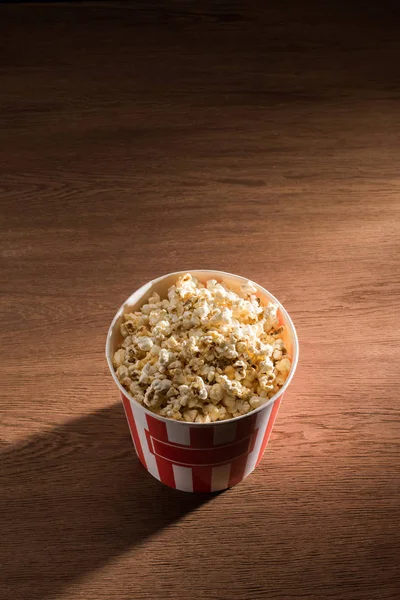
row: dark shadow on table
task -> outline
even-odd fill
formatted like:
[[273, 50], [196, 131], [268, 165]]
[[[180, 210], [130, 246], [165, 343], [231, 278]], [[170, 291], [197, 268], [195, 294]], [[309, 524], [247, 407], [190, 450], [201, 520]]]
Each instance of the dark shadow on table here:
[[0, 549], [0, 596], [2, 600], [42, 600], [58, 593], [68, 584], [142, 542], [210, 499], [212, 495], [193, 495], [169, 489], [149, 475], [137, 460], [129, 434], [122, 407], [115, 405], [83, 418], [78, 419], [5, 450], [0, 456], [0, 510], [1, 526]]

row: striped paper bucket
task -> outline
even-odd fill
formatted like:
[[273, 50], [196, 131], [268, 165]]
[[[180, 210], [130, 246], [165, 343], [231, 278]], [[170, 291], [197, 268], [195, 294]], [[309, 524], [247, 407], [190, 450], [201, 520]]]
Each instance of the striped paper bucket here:
[[190, 270], [165, 275], [145, 285], [135, 292], [121, 307], [113, 320], [107, 337], [106, 354], [110, 370], [120, 391], [129, 427], [136, 452], [143, 466], [156, 478], [168, 486], [187, 492], [210, 492], [222, 490], [237, 484], [250, 474], [258, 464], [266, 448], [283, 395], [293, 376], [298, 361], [298, 343], [295, 329], [287, 312], [271, 294], [255, 283], [259, 297], [266, 303], [271, 300], [279, 305], [278, 315], [281, 324], [285, 325], [285, 343], [292, 358], [292, 368], [286, 382], [276, 395], [265, 404], [250, 413], [233, 419], [206, 424], [199, 424], [167, 419], [153, 413], [135, 400], [120, 384], [112, 366], [112, 357], [122, 340], [119, 328], [124, 313], [136, 310], [149, 298], [154, 291], [165, 297], [168, 289], [182, 273], [189, 272], [203, 282], [212, 278], [228, 284], [231, 289], [239, 291], [240, 285], [248, 279], [218, 271], [194, 271]]

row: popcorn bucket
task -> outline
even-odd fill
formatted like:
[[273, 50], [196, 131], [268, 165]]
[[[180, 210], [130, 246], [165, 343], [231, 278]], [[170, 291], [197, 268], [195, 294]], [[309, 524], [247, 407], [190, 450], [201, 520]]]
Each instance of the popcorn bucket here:
[[117, 377], [112, 364], [112, 356], [123, 340], [120, 329], [124, 313], [138, 310], [154, 292], [165, 298], [170, 286], [174, 284], [180, 275], [189, 272], [203, 283], [210, 279], [225, 283], [234, 291], [239, 292], [240, 286], [248, 280], [233, 274], [212, 270], [198, 271], [177, 272], [165, 275], [144, 285], [130, 296], [117, 312], [109, 329], [106, 345], [106, 356], [111, 373], [120, 392], [135, 450], [142, 464], [154, 477], [170, 487], [187, 492], [215, 492], [234, 486], [250, 474], [260, 462], [268, 442], [277, 413], [284, 394], [294, 374], [298, 359], [298, 342], [296, 332], [290, 317], [278, 300], [262, 287], [253, 282], [257, 289], [257, 294], [264, 303], [271, 301], [278, 305], [278, 316], [280, 324], [285, 326], [284, 337], [285, 345], [292, 360], [291, 370], [285, 383], [275, 396], [256, 409], [246, 414], [232, 419], [205, 424], [171, 420], [155, 414], [134, 399], [123, 387]]

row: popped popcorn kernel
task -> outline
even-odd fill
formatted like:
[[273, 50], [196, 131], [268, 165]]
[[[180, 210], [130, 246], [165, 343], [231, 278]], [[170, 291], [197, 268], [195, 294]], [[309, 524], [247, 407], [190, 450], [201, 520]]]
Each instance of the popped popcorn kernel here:
[[125, 356], [125, 350], [122, 348], [115, 352], [113, 359], [113, 363], [115, 368], [117, 368], [124, 364]]
[[142, 350], [147, 352], [151, 350], [153, 346], [153, 341], [150, 337], [146, 336], [142, 336], [138, 338], [137, 343], [138, 347]]
[[291, 366], [291, 363], [289, 359], [287, 358], [283, 358], [283, 359], [279, 361], [276, 365], [276, 369], [283, 374], [288, 374], [290, 370]]
[[211, 279], [204, 284], [188, 273], [179, 278], [169, 289], [165, 299], [154, 291], [139, 311], [125, 314], [120, 328], [123, 340], [113, 357], [113, 364], [119, 381], [130, 393], [134, 399], [155, 413], [167, 418], [194, 423], [210, 423], [243, 415], [257, 408], [274, 396], [284, 384], [291, 370], [291, 360], [283, 338], [284, 328], [279, 325], [277, 305], [270, 301], [265, 307], [257, 296], [257, 288], [250, 280], [242, 285], [238, 294], [223, 283]]

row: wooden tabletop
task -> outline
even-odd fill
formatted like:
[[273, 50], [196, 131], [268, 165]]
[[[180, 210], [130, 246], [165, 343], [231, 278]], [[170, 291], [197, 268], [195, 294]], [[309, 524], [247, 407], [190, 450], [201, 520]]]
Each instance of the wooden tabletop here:
[[[369, 3], [205, 1], [194, 3], [171, 0], [160, 2], [1, 5], [0, 9], [1, 365], [0, 599], [5, 600], [324, 600], [386, 600], [399, 598], [399, 322], [398, 318], [400, 206], [400, 50], [396, 4]], [[104, 358], [105, 333], [117, 308], [138, 286], [163, 273], [191, 268], [211, 268], [237, 273], [261, 283], [284, 303], [299, 330], [300, 356], [298, 371], [284, 399], [263, 463], [240, 485], [219, 495], [197, 496], [169, 490], [146, 473], [136, 458], [116, 389]]]

